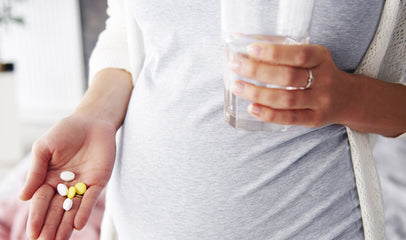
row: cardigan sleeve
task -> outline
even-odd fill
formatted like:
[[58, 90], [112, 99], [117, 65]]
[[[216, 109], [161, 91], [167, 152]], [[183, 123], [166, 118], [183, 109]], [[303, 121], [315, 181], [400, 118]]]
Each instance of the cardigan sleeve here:
[[123, 69], [131, 73], [131, 68], [127, 32], [126, 20], [123, 0], [108, 0], [108, 5], [107, 12], [108, 18], [106, 21], [106, 27], [100, 34], [95, 47], [93, 50], [89, 60], [89, 85], [90, 85], [95, 75], [101, 70], [107, 68], [116, 68]]
[[395, 11], [391, 14], [396, 17], [394, 21], [396, 24], [391, 35], [391, 37], [379, 70], [378, 79], [390, 82], [400, 83], [406, 85], [406, 20], [406, 1], [400, 1], [398, 11]]

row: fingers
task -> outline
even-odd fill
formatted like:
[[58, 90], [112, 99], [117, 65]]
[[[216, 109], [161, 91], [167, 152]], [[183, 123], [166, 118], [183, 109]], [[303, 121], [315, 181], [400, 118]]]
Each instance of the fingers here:
[[308, 109], [294, 110], [284, 110], [274, 109], [258, 104], [250, 104], [248, 108], [249, 113], [259, 120], [266, 122], [270, 122], [278, 124], [287, 125], [300, 125], [310, 127], [318, 127], [323, 125], [323, 123], [319, 121], [317, 114], [312, 110]]
[[233, 85], [233, 93], [237, 96], [245, 99], [253, 103], [249, 105], [248, 110], [249, 113], [256, 118], [262, 121], [285, 125], [298, 125], [310, 127], [317, 127], [322, 126], [323, 114], [319, 105], [318, 100], [319, 98], [314, 97], [313, 95], [312, 89], [292, 91], [280, 89], [272, 89], [264, 87], [260, 87], [240, 80]]
[[97, 190], [91, 191], [87, 201], [83, 205], [82, 197], [76, 197], [72, 199], [73, 203], [72, 208], [68, 211], [63, 210], [63, 203], [66, 198], [56, 194], [53, 190], [49, 192], [50, 185], [42, 185], [34, 195], [31, 201], [29, 217], [27, 225], [27, 236], [31, 239], [68, 239], [74, 229], [75, 216], [78, 216], [79, 209], [85, 209], [81, 214], [80, 218], [85, 220], [80, 221], [82, 225], [79, 229], [83, 228], [90, 214], [90, 213], [100, 191]]
[[73, 226], [76, 228], [74, 229], [80, 230], [83, 228], [86, 223], [95, 204], [103, 188], [96, 186], [91, 186], [86, 192], [83, 197], [81, 203], [80, 207], [77, 214], [76, 215]]
[[71, 234], [73, 230], [73, 225], [74, 219], [80, 205], [81, 198], [76, 197], [72, 199], [73, 203], [72, 207], [69, 211], [65, 211], [62, 206], [64, 201], [67, 198], [57, 195], [56, 194], [49, 206], [47, 215], [43, 226], [38, 239], [68, 239]]
[[48, 211], [45, 219], [44, 224], [40, 233], [40, 238], [45, 239], [55, 239], [55, 236], [59, 225], [64, 215], [64, 209], [62, 208], [63, 202], [66, 199], [63, 197], [55, 194], [47, 210]]
[[[56, 235], [56, 239], [69, 239], [69, 238], [73, 231], [74, 227], [74, 220], [77, 213], [81, 206], [82, 199], [80, 197], [76, 197], [71, 200], [73, 200], [73, 204], [71, 210], [67, 211], [64, 211], [63, 217], [59, 225], [59, 227]], [[60, 208], [62, 209], [61, 205]]]
[[32, 161], [30, 169], [28, 173], [26, 181], [20, 193], [19, 198], [25, 201], [31, 199], [35, 191], [44, 183], [46, 176], [48, 168], [48, 163], [52, 155], [46, 145], [40, 142], [36, 142], [33, 146], [32, 155]]
[[27, 223], [27, 235], [31, 238], [37, 238], [40, 233], [44, 223], [50, 203], [55, 194], [54, 189], [50, 186], [45, 184], [40, 187], [36, 192], [32, 198], [30, 205], [29, 212], [29, 217]]
[[247, 46], [248, 57], [238, 53], [234, 58], [230, 67], [237, 74], [243, 78], [254, 79], [266, 85], [256, 84], [258, 85], [251, 84], [251, 81], [236, 81], [232, 87], [232, 91], [235, 95], [254, 103], [249, 106], [249, 112], [255, 117], [262, 121], [282, 124], [295, 125], [299, 125], [311, 127], [317, 127], [323, 124], [331, 123], [334, 116], [334, 112], [330, 110], [340, 95], [334, 94], [337, 86], [335, 83], [342, 79], [336, 67], [329, 51], [324, 46], [306, 44], [296, 45], [270, 44], [268, 43], [255, 43]]
[[259, 61], [261, 61], [276, 65], [284, 65], [297, 67], [304, 68], [312, 68], [316, 67], [326, 60], [330, 55], [329, 51], [325, 47], [318, 45], [312, 45], [308, 44], [296, 45], [268, 44], [270, 43], [255, 43], [247, 47], [249, 55]]
[[237, 96], [245, 99], [249, 101], [257, 103], [276, 109], [309, 109], [313, 108], [316, 104], [315, 99], [312, 95], [311, 89], [306, 90], [292, 91], [285, 90], [281, 89], [272, 89], [264, 87], [260, 87], [240, 80], [235, 82], [232, 88], [233, 93]]
[[276, 85], [284, 87], [290, 86], [293, 87], [301, 87], [306, 85], [309, 77], [308, 74], [308, 70], [305, 68], [300, 68], [285, 66], [281, 66], [273, 65], [263, 62], [253, 60], [243, 55], [237, 55], [231, 63], [231, 67], [234, 72], [241, 76], [257, 80], [264, 83]]

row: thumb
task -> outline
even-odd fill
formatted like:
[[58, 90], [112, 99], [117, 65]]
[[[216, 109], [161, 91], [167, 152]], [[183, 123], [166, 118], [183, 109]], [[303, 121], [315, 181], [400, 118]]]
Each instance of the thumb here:
[[47, 145], [40, 141], [36, 141], [33, 146], [32, 151], [32, 156], [31, 165], [27, 175], [26, 181], [21, 191], [20, 190], [19, 198], [24, 201], [29, 200], [40, 186], [44, 183], [46, 176], [48, 168], [48, 164], [52, 156], [51, 152]]

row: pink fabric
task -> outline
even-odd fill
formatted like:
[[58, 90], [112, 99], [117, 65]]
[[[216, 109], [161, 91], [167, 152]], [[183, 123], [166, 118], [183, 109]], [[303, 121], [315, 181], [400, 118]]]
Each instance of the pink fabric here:
[[[6, 240], [8, 239], [13, 240], [21, 240], [26, 239], [26, 222], [28, 217], [29, 203], [20, 201], [16, 196], [9, 196], [11, 197], [1, 200], [0, 201], [0, 240]], [[96, 204], [86, 225], [81, 231], [74, 231], [70, 239], [75, 240], [95, 240], [99, 239], [100, 233], [100, 228], [104, 210], [104, 193], [96, 203]]]

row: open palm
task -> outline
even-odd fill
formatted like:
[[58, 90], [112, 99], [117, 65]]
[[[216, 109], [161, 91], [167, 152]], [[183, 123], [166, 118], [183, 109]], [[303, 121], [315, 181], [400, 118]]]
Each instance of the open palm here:
[[[101, 120], [83, 117], [71, 116], [60, 121], [36, 142], [33, 147], [33, 157], [31, 167], [27, 177], [26, 183], [20, 194], [22, 201], [31, 199], [27, 229], [27, 234], [30, 238], [53, 239], [67, 239], [74, 229], [82, 229], [87, 221], [94, 204], [110, 178], [115, 159], [115, 137], [116, 129], [110, 124]], [[56, 187], [60, 182], [68, 186], [73, 186], [79, 182], [85, 183], [88, 189], [82, 197], [73, 197], [73, 205], [71, 210], [65, 211], [62, 207], [65, 197], [60, 196], [56, 191]], [[76, 176], [72, 182], [65, 182], [60, 179], [60, 173], [65, 170], [74, 172]]]

